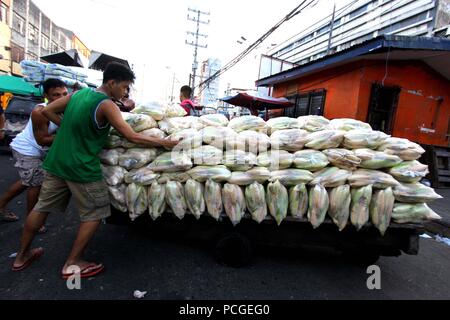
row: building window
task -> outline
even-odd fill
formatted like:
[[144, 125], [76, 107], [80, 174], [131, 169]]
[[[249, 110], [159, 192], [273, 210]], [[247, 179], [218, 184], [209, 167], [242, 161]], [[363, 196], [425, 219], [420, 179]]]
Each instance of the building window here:
[[47, 36], [43, 35], [42, 36], [42, 48], [45, 50], [49, 50], [49, 38]]
[[321, 35], [322, 34], [330, 31], [331, 27], [331, 26], [332, 25], [328, 24], [317, 31], [317, 35]]
[[31, 24], [29, 24], [29, 41], [33, 42], [33, 43], [37, 44], [39, 40], [38, 39], [39, 33], [38, 28], [37, 28]]
[[0, 3], [1, 4], [0, 9], [0, 22], [2, 22], [6, 24], [8, 24], [8, 8], [5, 3]]
[[59, 52], [58, 45], [57, 43], [52, 41], [51, 48], [51, 53], [55, 53]]
[[324, 109], [326, 97], [326, 90], [318, 90], [320, 91], [315, 91], [304, 93], [290, 97], [290, 101], [294, 103], [294, 107], [284, 109], [284, 116], [286, 117], [297, 118], [301, 116], [315, 115], [320, 116], [324, 116]]
[[14, 44], [11, 44], [11, 58], [13, 62], [19, 63], [25, 59], [25, 55], [24, 50], [23, 48]]
[[20, 34], [20, 35], [25, 36], [25, 20], [21, 17], [19, 15], [15, 14], [14, 17], [14, 24], [13, 29]]
[[350, 19], [352, 19], [364, 13], [368, 10], [369, 6], [369, 4], [367, 4], [357, 9], [350, 13]]

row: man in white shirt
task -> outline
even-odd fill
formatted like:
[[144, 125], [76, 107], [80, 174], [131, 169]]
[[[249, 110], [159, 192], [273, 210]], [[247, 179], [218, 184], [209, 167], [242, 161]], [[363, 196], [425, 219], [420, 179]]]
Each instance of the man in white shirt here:
[[[23, 192], [27, 190], [27, 214], [32, 210], [37, 203], [44, 177], [44, 172], [42, 168], [42, 163], [48, 150], [54, 139], [58, 127], [42, 115], [42, 111], [45, 107], [45, 104], [41, 104], [34, 109], [31, 115], [30, 120], [25, 130], [16, 137], [10, 145], [13, 155], [21, 180], [14, 183], [4, 195], [0, 197], [0, 221], [5, 222], [14, 222], [19, 220], [16, 214], [7, 210], [6, 207], [8, 203]], [[43, 84], [44, 96], [50, 103], [69, 94], [65, 83], [56, 79], [49, 79]], [[41, 228], [41, 232], [45, 232], [45, 228]]]

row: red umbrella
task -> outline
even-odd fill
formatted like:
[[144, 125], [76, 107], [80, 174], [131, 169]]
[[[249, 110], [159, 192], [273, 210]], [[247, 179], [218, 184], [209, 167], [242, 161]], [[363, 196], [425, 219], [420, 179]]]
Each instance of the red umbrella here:
[[248, 108], [252, 113], [252, 114], [257, 116], [259, 111], [266, 110], [266, 118], [267, 116], [267, 110], [274, 109], [280, 109], [294, 106], [292, 102], [285, 98], [274, 98], [263, 94], [256, 91], [248, 91], [246, 92], [241, 92], [236, 95], [227, 97], [220, 99], [220, 100], [232, 105]]

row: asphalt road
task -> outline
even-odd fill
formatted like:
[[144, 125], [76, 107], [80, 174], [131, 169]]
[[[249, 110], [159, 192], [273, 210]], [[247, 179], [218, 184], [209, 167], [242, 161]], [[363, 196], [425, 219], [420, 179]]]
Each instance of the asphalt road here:
[[[254, 299], [258, 300], [347, 299], [450, 299], [450, 278], [449, 274], [450, 258], [450, 247], [434, 240], [421, 239], [421, 250], [418, 256], [402, 256], [398, 258], [381, 258], [378, 265], [381, 269], [381, 290], [372, 291], [367, 288], [368, 270], [349, 263], [334, 253], [308, 250], [269, 250], [260, 252], [251, 267], [239, 269], [230, 268], [217, 263], [207, 243], [194, 242], [155, 237], [148, 233], [136, 230], [127, 226], [103, 225], [88, 249], [86, 258], [106, 265], [106, 272], [97, 278], [83, 281], [81, 290], [68, 290], [66, 282], [60, 279], [59, 273], [68, 254], [78, 226], [77, 212], [72, 209], [66, 214], [50, 217], [48, 234], [36, 238], [34, 245], [44, 247], [46, 251], [44, 256], [23, 273], [12, 273], [10, 269], [13, 261], [9, 256], [17, 251], [23, 222], [25, 203], [23, 195], [9, 205], [23, 219], [17, 223], [0, 225], [0, 300], [37, 300], [84, 299], [88, 300], [133, 299], [134, 290], [147, 291], [146, 300], [196, 300], [239, 300]], [[4, 192], [7, 187], [18, 178], [9, 155], [0, 155], [0, 192]]]

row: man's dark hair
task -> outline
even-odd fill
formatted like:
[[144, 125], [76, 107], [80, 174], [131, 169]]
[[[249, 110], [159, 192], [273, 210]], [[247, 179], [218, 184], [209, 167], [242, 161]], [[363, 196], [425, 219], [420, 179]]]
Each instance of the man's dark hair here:
[[49, 94], [49, 93], [51, 89], [60, 88], [65, 88], [67, 87], [66, 83], [61, 80], [57, 79], [47, 79], [43, 84], [43, 90], [45, 94]]
[[116, 62], [112, 62], [107, 65], [105, 70], [103, 74], [103, 84], [107, 84], [106, 83], [111, 80], [114, 80], [118, 82], [127, 81], [134, 83], [135, 78], [135, 74], [134, 73], [130, 68], [123, 64]]
[[181, 94], [185, 97], [191, 97], [192, 93], [192, 91], [193, 91], [191, 87], [187, 86], [183, 86], [181, 89]]

